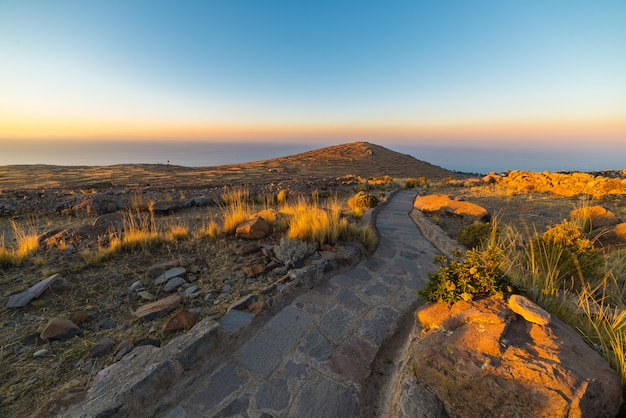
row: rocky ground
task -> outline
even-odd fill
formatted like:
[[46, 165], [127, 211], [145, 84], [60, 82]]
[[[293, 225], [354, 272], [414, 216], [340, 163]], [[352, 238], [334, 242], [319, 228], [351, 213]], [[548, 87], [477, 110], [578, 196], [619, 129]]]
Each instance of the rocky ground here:
[[[214, 170], [206, 183], [199, 179], [208, 172], [194, 172], [183, 180], [176, 180], [174, 167], [161, 167], [129, 180], [118, 174], [103, 178], [101, 170], [83, 178], [73, 177], [73, 184], [37, 173], [46, 186], [37, 186], [24, 175], [21, 182], [9, 179], [14, 171], [0, 171], [3, 189], [0, 195], [0, 227], [8, 244], [13, 239], [11, 221], [27, 225], [41, 235], [41, 250], [19, 267], [3, 267], [0, 273], [0, 339], [3, 343], [0, 353], [0, 416], [29, 416], [39, 404], [56, 392], [86, 387], [98, 371], [120, 358], [131, 348], [142, 344], [163, 345], [202, 318], [212, 317], [219, 320], [233, 302], [254, 294], [258, 303], [252, 309], [267, 309], [280, 300], [281, 291], [288, 286], [288, 270], [274, 259], [272, 252], [281, 234], [271, 234], [260, 240], [248, 241], [233, 237], [185, 239], [118, 253], [110, 261], [90, 266], [81, 257], [81, 250], [98, 245], [97, 218], [104, 214], [144, 209], [151, 201], [157, 223], [168, 224], [184, 223], [195, 229], [217, 213], [220, 196], [229, 187], [246, 187], [252, 195], [267, 196], [285, 190], [292, 198], [331, 195], [348, 196], [366, 187], [384, 198], [394, 187], [402, 187], [407, 177], [419, 177], [427, 172], [405, 171], [405, 178], [393, 184], [383, 178], [367, 180], [359, 176], [357, 160], [342, 148], [339, 156], [326, 158], [331, 166], [356, 164], [352, 175], [326, 176], [328, 168], [311, 167], [306, 177], [292, 178], [288, 164], [298, 164], [290, 159], [279, 164], [260, 162], [246, 175], [235, 169], [224, 171]], [[519, 173], [488, 176], [484, 178], [441, 181], [445, 172], [433, 169], [440, 177], [416, 183], [419, 193], [441, 193], [460, 197], [483, 206], [502, 223], [513, 223], [522, 228], [542, 230], [567, 218], [571, 210], [590, 203], [603, 205], [623, 220], [626, 216], [626, 204], [623, 191], [624, 172], [598, 173], [592, 179], [579, 177], [570, 187], [580, 187], [583, 191], [573, 196], [552, 193], [546, 178], [560, 188], [564, 178], [545, 174]], [[138, 308], [167, 297], [189, 314], [166, 323], [167, 316], [143, 319], [137, 314]], [[452, 236], [469, 220], [445, 213], [432, 213], [430, 218]], [[10, 296], [30, 292], [39, 293], [22, 308], [8, 308]], [[358, 256], [358, 246], [345, 250], [338, 246], [324, 249], [340, 260]], [[406, 171], [412, 163], [385, 154], [387, 164], [402, 160]], [[599, 186], [613, 188], [600, 194], [587, 193]], [[385, 152], [374, 147], [371, 153], [361, 152], [369, 158]], [[523, 179], [531, 179], [533, 186], [524, 186]], [[371, 161], [364, 159], [363, 167], [372, 166]], [[40, 282], [51, 277], [47, 288]], [[534, 178], [543, 178], [540, 188]], [[154, 307], [150, 306], [142, 312], [153, 312]], [[167, 271], [175, 276], [160, 276]]]

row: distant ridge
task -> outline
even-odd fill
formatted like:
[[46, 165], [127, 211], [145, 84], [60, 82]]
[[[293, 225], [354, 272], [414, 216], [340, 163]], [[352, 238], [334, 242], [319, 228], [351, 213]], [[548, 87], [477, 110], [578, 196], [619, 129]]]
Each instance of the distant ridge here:
[[103, 187], [107, 184], [128, 186], [191, 187], [217, 183], [224, 184], [229, 183], [277, 181], [310, 178], [322, 179], [339, 177], [351, 174], [366, 178], [388, 176], [399, 178], [424, 177], [434, 180], [450, 177], [459, 178], [466, 176], [417, 159], [411, 156], [393, 151], [381, 146], [365, 142], [354, 142], [345, 144], [327, 147], [279, 158], [245, 163], [206, 167], [189, 167], [161, 164], [124, 164], [105, 166], [6, 165], [0, 167], [0, 191], [5, 190], [45, 187], [80, 188], [90, 189]]
[[279, 158], [265, 161], [269, 165], [281, 166], [287, 169], [328, 175], [331, 171], [335, 177], [348, 174], [358, 175], [364, 177], [373, 177], [387, 175], [394, 177], [418, 177], [422, 176], [432, 179], [441, 179], [447, 177], [459, 177], [459, 174], [435, 165], [417, 159], [412, 156], [396, 152], [379, 145], [363, 142], [352, 142], [318, 149], [286, 157]]

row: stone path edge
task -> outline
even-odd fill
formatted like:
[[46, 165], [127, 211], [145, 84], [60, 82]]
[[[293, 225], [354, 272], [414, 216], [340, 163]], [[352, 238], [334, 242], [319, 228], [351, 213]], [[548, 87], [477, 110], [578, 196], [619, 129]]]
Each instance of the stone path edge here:
[[[125, 410], [142, 410], [150, 400], [163, 395], [199, 363], [207, 359], [221, 347], [235, 344], [252, 328], [269, 320], [303, 292], [357, 266], [366, 257], [363, 252], [357, 251], [346, 266], [340, 266], [335, 263], [330, 270], [327, 263], [303, 267], [289, 272], [292, 280], [287, 284], [287, 288], [280, 300], [269, 310], [256, 315], [246, 312], [233, 310], [228, 313], [218, 322], [211, 318], [204, 318], [188, 332], [173, 339], [164, 347], [143, 346], [137, 347], [119, 361], [98, 372], [90, 388], [86, 391], [85, 396], [75, 398], [78, 402], [59, 414], [60, 417], [92, 417], [105, 418], [115, 416], [117, 411], [123, 406]], [[401, 189], [395, 189], [388, 194], [387, 199], [365, 213], [359, 224], [370, 224], [379, 235], [376, 225], [376, 217]]]

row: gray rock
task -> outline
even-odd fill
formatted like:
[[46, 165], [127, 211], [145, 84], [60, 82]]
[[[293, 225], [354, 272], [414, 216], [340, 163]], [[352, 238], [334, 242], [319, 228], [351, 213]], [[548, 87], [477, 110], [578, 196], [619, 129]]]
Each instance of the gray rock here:
[[95, 343], [91, 350], [91, 358], [95, 358], [102, 357], [110, 353], [115, 343], [115, 341], [110, 338], [106, 337], [101, 339]]
[[33, 353], [33, 357], [37, 358], [46, 356], [47, 355], [49, 351], [46, 349], [40, 349]]
[[129, 291], [135, 291], [137, 292], [143, 290], [144, 288], [142, 283], [141, 280], [137, 280], [129, 287]]
[[27, 290], [23, 292], [16, 294], [10, 296], [6, 306], [8, 308], [21, 308], [26, 306], [35, 298], [34, 294]]
[[155, 285], [159, 285], [167, 282], [171, 279], [178, 276], [182, 276], [186, 273], [186, 269], [182, 267], [175, 267], [166, 271], [155, 279]]
[[170, 293], [175, 291], [180, 287], [188, 283], [182, 278], [180, 277], [173, 277], [167, 282], [163, 288], [163, 292]]
[[62, 278], [60, 274], [57, 273], [43, 280], [29, 288], [28, 292], [31, 292], [34, 296], [36, 298], [40, 297], [43, 292], [49, 287], [57, 280]]

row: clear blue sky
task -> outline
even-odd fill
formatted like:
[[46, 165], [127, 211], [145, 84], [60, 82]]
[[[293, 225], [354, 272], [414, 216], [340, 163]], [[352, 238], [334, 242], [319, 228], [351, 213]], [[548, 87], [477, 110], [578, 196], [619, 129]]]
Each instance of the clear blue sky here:
[[490, 138], [515, 137], [626, 140], [626, 1], [545, 1], [286, 1], [218, 1], [58, 0], [52, 1], [0, 0], [0, 137], [160, 136], [210, 138], [231, 137], [327, 137], [348, 138], [391, 137]]

